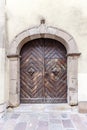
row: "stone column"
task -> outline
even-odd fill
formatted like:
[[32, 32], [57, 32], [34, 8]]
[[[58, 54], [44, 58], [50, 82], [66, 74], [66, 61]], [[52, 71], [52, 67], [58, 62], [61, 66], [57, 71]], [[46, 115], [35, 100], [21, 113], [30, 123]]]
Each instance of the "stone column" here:
[[71, 105], [77, 105], [78, 103], [78, 56], [76, 55], [68, 55], [67, 62], [67, 67], [68, 65], [67, 70], [67, 78], [68, 84], [67, 82], [68, 88], [68, 103]]
[[18, 56], [13, 56], [9, 58], [10, 62], [10, 81], [9, 96], [9, 105], [12, 106], [18, 106], [20, 103], [20, 84], [19, 86], [20, 82], [19, 75], [20, 72], [18, 71], [20, 71], [19, 66], [19, 60], [20, 60]]
[[2, 117], [5, 112], [5, 107], [6, 109], [5, 104], [5, 0], [0, 0], [0, 119]]

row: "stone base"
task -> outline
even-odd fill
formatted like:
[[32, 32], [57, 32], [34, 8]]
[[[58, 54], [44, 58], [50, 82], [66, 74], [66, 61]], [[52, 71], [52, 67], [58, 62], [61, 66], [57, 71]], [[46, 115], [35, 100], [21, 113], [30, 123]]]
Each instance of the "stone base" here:
[[4, 103], [0, 104], [0, 119], [3, 118], [3, 117], [6, 113], [6, 105], [7, 104]]
[[62, 111], [70, 111], [68, 112], [72, 111], [72, 107], [67, 104], [68, 103], [64, 103], [62, 104], [21, 104], [17, 107], [13, 109], [12, 108], [8, 108], [8, 111], [13, 111], [17, 113], [23, 113], [28, 112], [26, 113], [35, 112], [48, 112], [46, 113], [51, 112], [59, 112], [60, 113]]
[[82, 101], [78, 103], [78, 111], [81, 113], [87, 113], [87, 101]]

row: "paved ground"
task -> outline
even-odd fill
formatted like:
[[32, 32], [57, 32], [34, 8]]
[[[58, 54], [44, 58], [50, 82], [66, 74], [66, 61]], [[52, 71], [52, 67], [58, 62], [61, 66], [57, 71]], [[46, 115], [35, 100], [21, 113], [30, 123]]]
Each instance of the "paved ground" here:
[[60, 109], [58, 105], [49, 105], [40, 104], [36, 105], [19, 105], [21, 106], [12, 110], [10, 108], [8, 113], [4, 116], [2, 120], [0, 120], [0, 130], [87, 130], [87, 114], [79, 114], [76, 109], [69, 108], [65, 110], [63, 109], [65, 108], [61, 107], [62, 111], [60, 111]]

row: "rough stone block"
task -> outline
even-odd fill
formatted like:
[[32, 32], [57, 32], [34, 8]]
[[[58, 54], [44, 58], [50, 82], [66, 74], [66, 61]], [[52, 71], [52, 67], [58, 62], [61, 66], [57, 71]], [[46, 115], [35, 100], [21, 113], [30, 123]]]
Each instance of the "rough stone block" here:
[[10, 80], [10, 90], [9, 90], [11, 94], [17, 94], [18, 93], [17, 80]]
[[17, 79], [17, 66], [18, 68], [17, 62], [17, 58], [16, 60], [12, 60], [10, 63], [10, 79]]
[[19, 94], [10, 94], [10, 98], [9, 105], [12, 106], [17, 107], [19, 104], [19, 99], [18, 101], [19, 97]]

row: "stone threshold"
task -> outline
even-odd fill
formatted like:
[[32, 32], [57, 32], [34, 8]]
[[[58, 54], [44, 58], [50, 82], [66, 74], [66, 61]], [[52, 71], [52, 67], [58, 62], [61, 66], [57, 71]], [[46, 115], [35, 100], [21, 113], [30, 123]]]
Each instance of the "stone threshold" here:
[[61, 103], [63, 104], [21, 104], [17, 107], [13, 108], [8, 108], [8, 111], [11, 111], [19, 113], [25, 112], [23, 113], [29, 112], [33, 112], [31, 111], [36, 112], [53, 112], [66, 111], [71, 111], [69, 112], [73, 111], [77, 111], [77, 106], [71, 107], [73, 106], [71, 106], [66, 103]]

